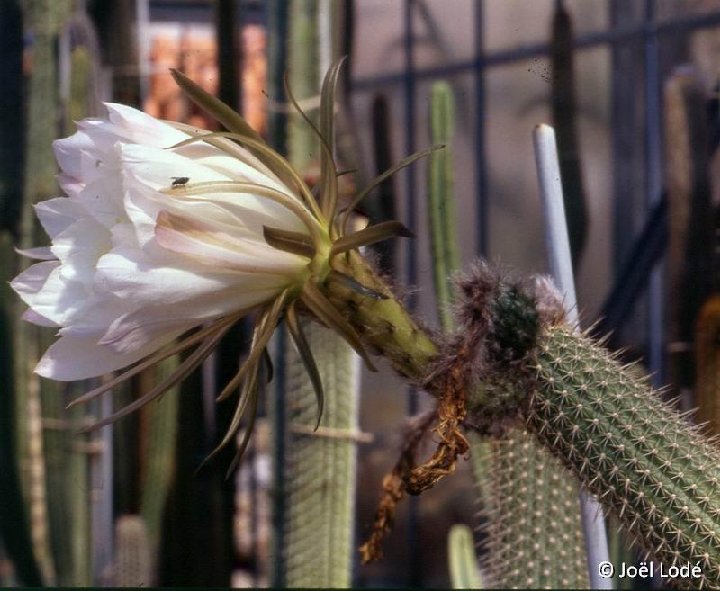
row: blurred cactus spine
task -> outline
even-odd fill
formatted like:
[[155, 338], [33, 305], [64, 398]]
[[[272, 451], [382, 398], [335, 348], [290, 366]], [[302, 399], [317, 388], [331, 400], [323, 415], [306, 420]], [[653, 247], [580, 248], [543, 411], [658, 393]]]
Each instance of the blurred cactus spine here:
[[[287, 431], [284, 435], [286, 449], [283, 490], [284, 514], [283, 531], [274, 534], [283, 536], [284, 556], [275, 556], [276, 568], [281, 568], [283, 584], [289, 587], [347, 587], [351, 585], [354, 532], [356, 433], [358, 425], [358, 397], [359, 369], [354, 351], [336, 333], [316, 323], [307, 322], [302, 324], [320, 374], [325, 396], [323, 415], [318, 430], [314, 432], [318, 409], [316, 395], [301, 358], [288, 338], [284, 339], [284, 393]], [[332, 58], [337, 55], [332, 26], [339, 8], [338, 3], [330, 2], [321, 7], [313, 0], [293, 0], [290, 7], [289, 87], [312, 120], [316, 118], [313, 102], [318, 95], [320, 75], [318, 60], [321, 55]], [[313, 131], [298, 113], [289, 116], [288, 134], [289, 158], [294, 167], [309, 178], [319, 157], [319, 142]]]

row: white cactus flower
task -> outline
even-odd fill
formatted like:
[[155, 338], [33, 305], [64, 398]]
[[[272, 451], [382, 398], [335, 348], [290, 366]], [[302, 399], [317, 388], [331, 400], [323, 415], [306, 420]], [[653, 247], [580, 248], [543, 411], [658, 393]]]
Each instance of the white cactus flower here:
[[37, 204], [36, 213], [53, 243], [48, 249], [33, 249], [28, 254], [46, 259], [29, 267], [12, 282], [12, 287], [30, 307], [24, 318], [38, 325], [59, 327], [59, 339], [48, 349], [35, 369], [40, 375], [57, 380], [74, 380], [101, 375], [137, 362], [195, 326], [253, 308], [278, 297], [286, 288], [301, 287], [308, 273], [309, 257], [271, 247], [262, 232], [268, 226], [312, 238], [306, 225], [290, 208], [248, 188], [223, 192], [221, 186], [208, 192], [189, 190], [207, 183], [253, 183], [302, 205], [298, 197], [249, 151], [236, 145], [232, 154], [202, 141], [171, 148], [191, 136], [126, 105], [107, 104], [108, 119], [80, 121], [76, 135], [55, 142], [54, 149], [61, 171], [59, 183], [67, 195]]
[[338, 207], [338, 175], [333, 158], [334, 94], [340, 63], [334, 64], [322, 85], [319, 129], [313, 126], [321, 145], [321, 178], [313, 192], [284, 158], [265, 144], [239, 115], [176, 70], [172, 75], [187, 96], [231, 131], [210, 133], [183, 124], [160, 121], [130, 107], [108, 103], [106, 119], [80, 121], [76, 135], [54, 142], [55, 153], [61, 169], [59, 183], [67, 195], [39, 203], [35, 210], [52, 243], [49, 248], [32, 248], [21, 253], [42, 260], [21, 273], [10, 285], [29, 306], [24, 319], [39, 325], [57, 327], [59, 338], [44, 354], [35, 372], [56, 380], [78, 380], [124, 369], [118, 376], [75, 400], [72, 404], [86, 402], [162, 359], [193, 346], [195, 350], [167, 377], [135, 401], [87, 429], [99, 428], [143, 406], [189, 375], [208, 356], [234, 323], [252, 311], [257, 312], [250, 354], [218, 396], [221, 400], [240, 390], [236, 414], [219, 448], [231, 441], [245, 415], [250, 414], [239, 456], [247, 443], [257, 407], [259, 367], [268, 342], [282, 316], [299, 351], [318, 396], [319, 417], [324, 403], [320, 376], [298, 320], [300, 311], [340, 332], [372, 368], [359, 335], [323, 292], [329, 276], [370, 297], [383, 297], [332, 266], [353, 249], [408, 232], [398, 221], [388, 221], [348, 234], [348, 214], [358, 202], [389, 175], [430, 152], [410, 156], [358, 194], [343, 214]]

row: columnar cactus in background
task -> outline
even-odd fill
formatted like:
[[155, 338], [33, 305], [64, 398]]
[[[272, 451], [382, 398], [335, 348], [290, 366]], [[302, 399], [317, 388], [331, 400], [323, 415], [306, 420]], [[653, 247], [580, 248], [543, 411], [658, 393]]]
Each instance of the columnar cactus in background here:
[[[557, 460], [521, 427], [509, 429], [496, 438], [474, 437], [470, 439], [470, 453], [479, 458], [473, 465], [482, 520], [479, 525], [483, 541], [482, 565], [489, 586], [501, 588], [528, 587], [533, 588], [586, 587], [588, 583], [585, 546], [582, 536], [577, 483], [567, 475]], [[455, 224], [452, 148], [448, 146], [445, 150], [430, 154], [428, 169], [428, 213], [431, 229], [432, 256], [438, 313], [442, 330], [449, 331], [454, 328], [455, 320], [452, 314], [452, 286], [446, 278], [458, 270], [460, 264]], [[432, 143], [451, 144], [454, 122], [454, 101], [451, 88], [447, 83], [439, 82], [432, 86], [430, 106], [430, 135]]]
[[[274, 556], [274, 567], [286, 587], [313, 587], [342, 588], [351, 586], [355, 521], [356, 459], [359, 388], [360, 371], [353, 350], [339, 334], [324, 326], [302, 320], [309, 347], [313, 353], [322, 385], [323, 399], [322, 416], [318, 421], [317, 394], [300, 354], [290, 339], [285, 339], [284, 362], [284, 390], [293, 393], [293, 403], [272, 412], [284, 412], [287, 432], [274, 434], [285, 439], [283, 495], [274, 502], [284, 504], [282, 527], [275, 529], [274, 535], [283, 537], [284, 556]], [[290, 27], [291, 49], [288, 53], [288, 83], [301, 101], [317, 96], [319, 83], [318, 54], [334, 54], [332, 31], [324, 30], [316, 1], [291, 2]], [[313, 154], [318, 154], [320, 140], [299, 112], [289, 117], [288, 131], [289, 139], [288, 159], [306, 178], [314, 165]], [[329, 11], [337, 11], [340, 4], [327, 2], [325, 8]], [[309, 114], [314, 123], [318, 119]]]
[[586, 588], [588, 584], [587, 561], [579, 514], [578, 485], [559, 460], [525, 430], [514, 427], [503, 437], [494, 438], [488, 447], [472, 446], [472, 452], [485, 451], [485, 457], [481, 459], [482, 469], [475, 477], [482, 480], [480, 504], [485, 521], [480, 528], [485, 536], [483, 546], [485, 551], [482, 557], [483, 572], [491, 588]]

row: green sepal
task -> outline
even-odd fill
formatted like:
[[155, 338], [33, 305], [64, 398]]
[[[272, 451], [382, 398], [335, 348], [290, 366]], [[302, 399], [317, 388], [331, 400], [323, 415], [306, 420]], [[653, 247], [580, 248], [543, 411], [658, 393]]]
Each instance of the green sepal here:
[[331, 256], [343, 253], [349, 250], [369, 245], [395, 237], [415, 237], [414, 233], [400, 222], [396, 220], [390, 220], [367, 227], [351, 234], [345, 235], [337, 239], [333, 244], [331, 250]]
[[324, 408], [324, 394], [321, 377], [309, 344], [305, 336], [298, 318], [294, 305], [290, 305], [287, 310], [285, 317], [286, 325], [299, 354], [302, 362], [308, 374], [312, 386], [316, 396], [318, 407], [318, 412], [316, 424], [314, 430], [318, 429]]
[[249, 373], [257, 371], [258, 362], [262, 359], [266, 347], [273, 333], [282, 313], [288, 298], [288, 290], [284, 290], [282, 294], [275, 299], [272, 305], [264, 313], [257, 324], [252, 339], [250, 352], [246, 360], [239, 369], [235, 375], [225, 386], [216, 400], [219, 402], [229, 397], [239, 386], [242, 381]]
[[279, 250], [311, 258], [315, 255], [315, 249], [308, 236], [304, 234], [273, 227], [263, 226], [263, 235], [267, 244]]
[[335, 95], [339, 72], [345, 60], [341, 58], [331, 66], [324, 79], [321, 89], [320, 112], [320, 135], [325, 139], [328, 149], [321, 152], [321, 185], [326, 193], [323, 203], [323, 212], [329, 220], [333, 220], [337, 209], [338, 193], [337, 171], [334, 161], [334, 121]]
[[368, 356], [360, 337], [353, 327], [346, 321], [340, 313], [324, 295], [320, 291], [314, 283], [307, 281], [299, 298], [316, 317], [330, 328], [336, 330], [363, 359], [367, 367], [372, 371], [377, 371]]
[[175, 81], [189, 99], [228, 129], [228, 130], [251, 139], [262, 142], [262, 138], [247, 122], [242, 116], [229, 106], [214, 96], [210, 94], [182, 73], [174, 68], [169, 69]]
[[415, 153], [407, 157], [377, 177], [364, 189], [356, 195], [346, 209], [340, 227], [343, 234], [346, 232], [350, 214], [368, 194], [387, 179], [402, 169], [410, 165], [416, 161], [427, 156], [437, 150], [444, 149], [446, 145], [435, 145], [423, 150]]

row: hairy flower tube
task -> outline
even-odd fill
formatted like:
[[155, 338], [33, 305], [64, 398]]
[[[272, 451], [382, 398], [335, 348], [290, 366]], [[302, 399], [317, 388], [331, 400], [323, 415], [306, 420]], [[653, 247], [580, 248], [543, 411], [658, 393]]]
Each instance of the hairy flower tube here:
[[[35, 370], [42, 376], [57, 380], [80, 380], [124, 369], [117, 377], [75, 400], [73, 404], [89, 400], [170, 355], [195, 347], [179, 367], [142, 397], [91, 427], [95, 429], [139, 408], [188, 376], [213, 350], [235, 322], [253, 312], [256, 319], [250, 354], [218, 396], [220, 400], [240, 391], [236, 413], [222, 446], [229, 442], [249, 414], [242, 454], [255, 417], [259, 368], [274, 329], [282, 318], [299, 350], [317, 394], [320, 415], [323, 403], [322, 383], [297, 317], [304, 313], [337, 330], [372, 367], [359, 334], [326, 295], [330, 280], [378, 301], [387, 298], [348, 275], [347, 258], [359, 247], [409, 232], [398, 222], [388, 221], [348, 234], [348, 216], [354, 204], [342, 211], [338, 208], [338, 175], [333, 158], [334, 91], [341, 62], [332, 67], [323, 83], [319, 128], [307, 120], [317, 134], [322, 147], [320, 180], [312, 191], [283, 157], [269, 148], [238, 114], [175, 70], [176, 81], [188, 97], [213, 116], [229, 131], [207, 132], [183, 124], [160, 121], [128, 106], [107, 103], [107, 118], [82, 120], [74, 136], [56, 141], [53, 148], [61, 170], [58, 181], [66, 195], [36, 204], [36, 213], [52, 244], [21, 253], [39, 260], [15, 278], [11, 285], [29, 307], [23, 318], [38, 325], [58, 328], [59, 339], [46, 351]], [[427, 151], [407, 159], [355, 197], [355, 204], [388, 175], [424, 155]]]

